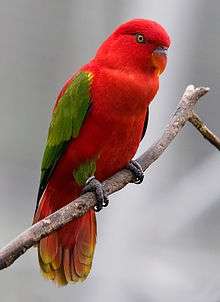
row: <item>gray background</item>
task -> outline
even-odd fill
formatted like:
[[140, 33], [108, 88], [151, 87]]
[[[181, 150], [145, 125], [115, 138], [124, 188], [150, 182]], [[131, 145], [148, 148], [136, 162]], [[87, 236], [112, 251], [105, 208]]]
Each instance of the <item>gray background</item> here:
[[[16, 0], [12, 1], [0, 0], [0, 200], [0, 241], [1, 247], [31, 224], [34, 209], [39, 176], [39, 168], [51, 110], [55, 98], [64, 81], [81, 65], [88, 61], [102, 41], [119, 24], [131, 18], [138, 17], [155, 19], [166, 27], [172, 38], [168, 67], [161, 80], [160, 90], [152, 106], [148, 132], [139, 150], [143, 152], [161, 133], [163, 128], [187, 84], [206, 85], [211, 87], [211, 92], [203, 99], [198, 107], [198, 112], [207, 122], [210, 128], [220, 134], [219, 114], [220, 106], [219, 100], [220, 66], [219, 51], [220, 43], [220, 1], [188, 0], [180, 1], [168, 0], [104, 1]], [[197, 302], [220, 302], [220, 194], [219, 175], [220, 161], [218, 152], [202, 139], [192, 126], [188, 125], [166, 152], [148, 171], [144, 183], [140, 186], [131, 185], [111, 198], [111, 205], [98, 216], [98, 240], [92, 273], [86, 282], [58, 289], [51, 283], [45, 281], [40, 277], [35, 248], [29, 251], [7, 270], [0, 272], [0, 283], [1, 301], [67, 301], [98, 301]]]

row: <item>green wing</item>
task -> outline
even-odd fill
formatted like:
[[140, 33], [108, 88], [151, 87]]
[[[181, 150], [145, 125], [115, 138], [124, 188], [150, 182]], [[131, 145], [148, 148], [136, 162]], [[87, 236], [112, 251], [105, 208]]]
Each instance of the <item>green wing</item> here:
[[78, 135], [83, 122], [90, 106], [90, 90], [92, 79], [92, 74], [89, 72], [80, 72], [72, 81], [67, 88], [63, 96], [59, 99], [58, 103], [53, 112], [48, 134], [46, 145], [42, 161], [41, 170], [41, 174], [40, 183], [37, 200], [37, 204], [36, 209], [37, 209], [39, 201], [43, 193], [56, 164], [66, 147], [68, 143], [72, 138], [76, 138]]

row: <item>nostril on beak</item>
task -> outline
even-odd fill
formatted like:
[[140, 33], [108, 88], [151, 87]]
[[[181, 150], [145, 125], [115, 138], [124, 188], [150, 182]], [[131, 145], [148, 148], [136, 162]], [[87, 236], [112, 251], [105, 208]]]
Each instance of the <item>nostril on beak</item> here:
[[153, 53], [160, 55], [167, 55], [167, 51], [168, 49], [169, 48], [165, 47], [159, 46], [161, 47], [157, 47], [154, 51]]

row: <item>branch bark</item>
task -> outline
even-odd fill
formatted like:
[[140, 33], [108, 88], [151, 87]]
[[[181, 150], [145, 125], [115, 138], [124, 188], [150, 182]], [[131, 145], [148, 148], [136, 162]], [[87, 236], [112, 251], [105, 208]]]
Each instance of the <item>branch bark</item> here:
[[220, 139], [210, 130], [208, 128], [205, 124], [196, 113], [193, 112], [192, 116], [189, 119], [190, 123], [200, 132], [205, 139], [206, 139], [219, 150], [220, 150]]
[[[94, 206], [96, 202], [95, 197], [93, 193], [86, 193], [59, 210], [32, 226], [19, 235], [6, 246], [0, 250], [0, 269], [3, 269], [9, 266], [19, 257], [34, 245], [49, 234], [63, 226], [77, 217], [84, 215], [88, 210], [90, 208]], [[196, 88], [192, 85], [189, 85], [186, 89], [181, 99], [176, 111], [171, 118], [162, 135], [152, 146], [137, 159], [144, 171], [161, 155], [180, 131], [188, 120], [192, 118], [194, 108], [199, 99], [209, 91], [209, 88], [204, 87]], [[133, 181], [132, 175], [130, 171], [124, 169], [114, 175], [110, 178], [103, 182], [104, 188], [109, 195], [121, 189], [129, 183]]]

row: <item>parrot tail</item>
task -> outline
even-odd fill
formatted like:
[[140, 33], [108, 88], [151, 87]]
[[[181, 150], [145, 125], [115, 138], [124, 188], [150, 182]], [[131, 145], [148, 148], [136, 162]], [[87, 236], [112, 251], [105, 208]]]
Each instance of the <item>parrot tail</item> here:
[[[89, 210], [84, 216], [78, 218], [67, 224], [59, 230], [42, 239], [41, 240], [38, 245], [38, 254], [39, 262], [42, 273], [45, 278], [54, 281], [58, 286], [63, 286], [71, 282], [75, 282], [82, 281], [86, 279], [91, 269], [92, 263], [96, 240], [96, 219], [94, 210]], [[50, 203], [45, 195], [44, 193], [34, 218], [34, 223], [53, 213], [56, 210], [51, 210]]]

